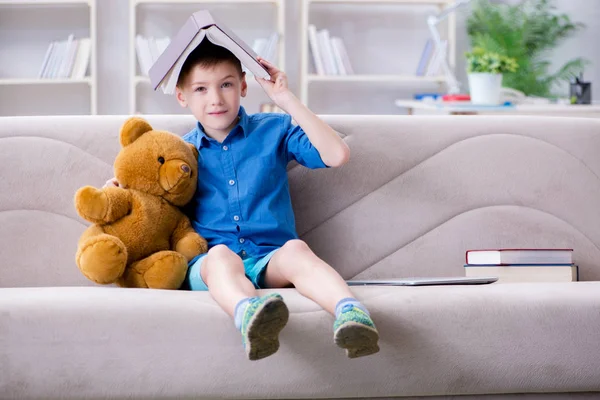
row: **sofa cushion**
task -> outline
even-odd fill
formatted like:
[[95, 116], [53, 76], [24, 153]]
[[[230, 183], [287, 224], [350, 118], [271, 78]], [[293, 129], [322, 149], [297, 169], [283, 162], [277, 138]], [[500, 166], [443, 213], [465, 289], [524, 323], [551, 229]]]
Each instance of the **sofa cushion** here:
[[474, 394], [600, 391], [600, 282], [536, 284], [495, 284], [478, 286], [426, 287], [358, 287], [353, 290], [370, 310], [381, 335], [381, 352], [373, 356], [351, 360], [333, 342], [332, 317], [292, 289], [280, 290], [291, 311], [289, 323], [281, 335], [281, 349], [273, 356], [257, 362], [248, 361], [242, 348], [241, 337], [230, 319], [205, 292], [164, 291], [111, 288], [0, 288], [0, 393], [9, 398], [34, 398], [51, 397], [86, 398], [125, 397], [272, 398], [375, 397]]
[[[574, 247], [574, 259], [579, 266], [581, 280], [600, 280], [600, 157], [600, 120], [587, 119], [504, 116], [489, 117], [325, 116], [325, 120], [343, 136], [352, 151], [350, 162], [340, 168], [313, 170], [291, 165], [289, 170], [290, 188], [299, 234], [319, 256], [336, 268], [346, 279], [421, 276], [463, 276], [464, 252], [469, 249], [507, 247]], [[112, 175], [112, 163], [119, 147], [117, 134], [126, 116], [58, 116], [54, 117], [6, 117], [0, 125], [0, 158], [5, 166], [2, 175], [4, 190], [0, 190], [0, 254], [4, 255], [0, 269], [0, 287], [61, 286], [91, 285], [75, 267], [76, 244], [87, 223], [78, 217], [73, 206], [73, 194], [83, 185], [102, 186]], [[193, 116], [146, 116], [153, 126], [183, 135], [194, 126]]]

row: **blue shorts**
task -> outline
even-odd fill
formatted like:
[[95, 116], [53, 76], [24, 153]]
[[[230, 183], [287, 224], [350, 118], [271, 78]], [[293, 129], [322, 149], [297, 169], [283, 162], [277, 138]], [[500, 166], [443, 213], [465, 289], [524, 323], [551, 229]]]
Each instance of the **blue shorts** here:
[[[278, 249], [276, 249], [262, 257], [249, 257], [246, 255], [238, 254], [242, 259], [244, 266], [246, 276], [253, 284], [256, 289], [261, 289], [265, 287], [264, 277], [268, 263], [273, 255]], [[197, 291], [207, 291], [208, 287], [201, 277], [201, 269], [202, 263], [207, 254], [206, 253], [192, 260], [192, 264], [189, 266], [185, 280], [182, 286], [182, 289]]]

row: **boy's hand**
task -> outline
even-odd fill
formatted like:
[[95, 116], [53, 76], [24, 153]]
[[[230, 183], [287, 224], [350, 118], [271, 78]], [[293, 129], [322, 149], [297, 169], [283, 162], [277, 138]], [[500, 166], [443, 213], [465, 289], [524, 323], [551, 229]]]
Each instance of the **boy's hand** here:
[[286, 111], [288, 102], [294, 97], [288, 87], [287, 75], [272, 64], [259, 56], [258, 61], [266, 68], [272, 80], [268, 80], [254, 76], [255, 78], [273, 102], [280, 108]]

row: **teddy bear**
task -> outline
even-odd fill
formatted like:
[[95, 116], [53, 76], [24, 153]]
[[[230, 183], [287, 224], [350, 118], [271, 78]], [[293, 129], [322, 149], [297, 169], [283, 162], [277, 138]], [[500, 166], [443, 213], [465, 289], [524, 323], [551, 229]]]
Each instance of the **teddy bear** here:
[[194, 231], [189, 220], [179, 209], [191, 200], [197, 187], [198, 171], [197, 163], [198, 153], [196, 148], [175, 134], [165, 131], [154, 130], [146, 120], [138, 117], [131, 117], [125, 121], [120, 130], [120, 140], [121, 148], [114, 162], [114, 174], [120, 186], [100, 188], [86, 186], [77, 190], [74, 198], [75, 208], [81, 217], [92, 223], [80, 237], [76, 254], [76, 264], [85, 277], [98, 284], [116, 284], [122, 287], [166, 289], [178, 289], [184, 281], [189, 261], [196, 256], [207, 251], [207, 241]]

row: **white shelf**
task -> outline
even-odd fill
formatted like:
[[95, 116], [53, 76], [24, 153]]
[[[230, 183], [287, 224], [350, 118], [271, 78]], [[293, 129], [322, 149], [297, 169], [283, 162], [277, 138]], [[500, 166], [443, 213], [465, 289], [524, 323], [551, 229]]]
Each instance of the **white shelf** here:
[[[8, 6], [16, 8], [21, 6], [34, 7], [44, 7], [44, 12], [47, 7], [55, 7], [59, 12], [64, 11], [64, 6], [84, 6], [88, 8], [86, 18], [89, 29], [90, 49], [88, 69], [90, 74], [82, 79], [60, 78], [12, 78], [8, 77], [0, 78], [0, 86], [15, 86], [22, 85], [26, 86], [35, 85], [54, 85], [57, 87], [52, 89], [57, 93], [66, 85], [85, 85], [89, 86], [89, 115], [97, 115], [97, 4], [96, 0], [0, 0], [0, 6]], [[80, 98], [71, 100], [74, 103], [81, 102]], [[51, 39], [46, 39], [49, 41], [44, 45], [49, 46]], [[43, 100], [52, 102], [51, 97]], [[29, 116], [32, 110], [25, 110]], [[45, 26], [38, 29], [50, 28]], [[55, 20], [58, 25], [61, 22]]]
[[60, 79], [55, 79], [27, 78], [17, 79], [13, 78], [9, 79], [0, 79], [0, 85], [35, 85], [58, 84], [86, 84], [91, 85], [93, 80], [89, 77], [82, 79], [72, 79], [68, 78]]
[[[441, 10], [449, 5], [454, 4], [456, 0], [302, 0], [299, 28], [300, 32], [300, 100], [308, 106], [309, 100], [309, 94], [312, 84], [347, 84], [366, 83], [383, 84], [387, 83], [398, 84], [412, 84], [417, 85], [431, 83], [440, 85], [447, 82], [444, 76], [420, 76], [408, 74], [366, 74], [344, 75], [318, 75], [310, 72], [309, 67], [312, 63], [312, 55], [308, 35], [308, 27], [311, 23], [310, 19], [314, 17], [311, 12], [311, 6], [320, 5], [327, 5], [332, 7], [349, 4], [357, 6], [365, 6], [365, 14], [371, 9], [373, 5], [409, 5], [420, 6], [425, 5], [436, 6]], [[456, 16], [452, 14], [448, 16], [448, 48], [447, 53], [451, 69], [455, 66], [456, 52]], [[353, 50], [352, 46], [346, 45], [349, 52]], [[423, 20], [423, 29], [427, 28], [426, 22]], [[361, 18], [361, 14], [355, 18]], [[320, 109], [315, 112], [321, 113]]]
[[46, 5], [62, 5], [66, 4], [77, 5], [84, 5], [91, 6], [94, 0], [27, 0], [21, 1], [15, 0], [11, 1], [5, 0], [0, 0], [0, 5], [7, 5], [14, 6], [25, 5], [29, 6]]
[[255, 3], [265, 3], [276, 4], [280, 0], [133, 0], [135, 4], [196, 4], [203, 3], [226, 4], [242, 4], [246, 3], [250, 4]]
[[436, 83], [445, 81], [444, 76], [424, 76], [402, 75], [362, 75], [358, 74], [352, 75], [321, 75], [309, 74], [307, 77], [308, 82], [341, 82], [345, 83], [352, 82], [378, 83], [403, 82], [432, 82]]
[[454, 0], [372, 0], [368, 1], [362, 0], [305, 0], [309, 3], [330, 3], [341, 4], [346, 3], [350, 4], [354, 3], [383, 4], [411, 4], [434, 5], [445, 5], [450, 4], [454, 2]]

